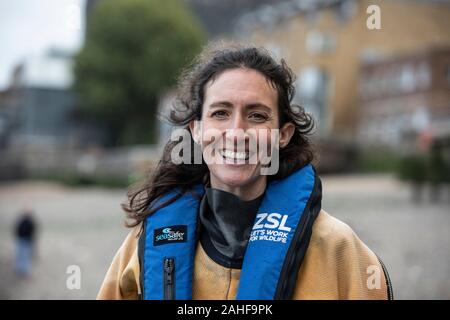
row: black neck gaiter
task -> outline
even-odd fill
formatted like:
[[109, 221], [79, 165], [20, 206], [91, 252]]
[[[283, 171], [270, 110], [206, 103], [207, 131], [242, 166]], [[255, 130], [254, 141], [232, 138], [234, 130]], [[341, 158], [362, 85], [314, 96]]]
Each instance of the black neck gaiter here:
[[205, 251], [211, 259], [225, 267], [234, 268], [241, 268], [250, 233], [254, 223], [257, 211], [264, 195], [250, 201], [244, 201], [235, 195], [231, 193], [221, 190], [212, 188], [206, 188], [206, 192], [201, 202], [199, 216], [201, 227], [200, 236], [200, 240]]

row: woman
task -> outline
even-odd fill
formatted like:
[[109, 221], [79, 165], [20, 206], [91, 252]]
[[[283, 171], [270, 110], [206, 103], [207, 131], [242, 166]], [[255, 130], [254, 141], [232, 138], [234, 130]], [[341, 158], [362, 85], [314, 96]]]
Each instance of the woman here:
[[[168, 117], [172, 123], [186, 130], [188, 139], [171, 141], [166, 145], [163, 156], [149, 181], [139, 189], [129, 193], [129, 202], [122, 206], [132, 220], [132, 230], [114, 258], [98, 295], [99, 299], [375, 299], [386, 299], [391, 297], [387, 276], [379, 259], [355, 234], [349, 227], [321, 209], [321, 182], [312, 166], [313, 154], [308, 137], [313, 128], [313, 120], [302, 107], [291, 104], [294, 93], [293, 74], [284, 61], [278, 63], [262, 48], [230, 46], [222, 49], [206, 49], [193, 66], [186, 70], [180, 80], [177, 101]], [[200, 162], [193, 147], [201, 150]]]

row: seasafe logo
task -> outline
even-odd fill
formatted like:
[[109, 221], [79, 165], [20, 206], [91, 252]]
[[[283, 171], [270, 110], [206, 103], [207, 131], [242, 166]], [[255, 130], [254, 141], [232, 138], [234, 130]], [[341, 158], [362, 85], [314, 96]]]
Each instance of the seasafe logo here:
[[285, 226], [289, 215], [282, 215], [278, 213], [259, 213], [256, 218], [257, 218], [256, 222], [253, 227], [250, 237], [249, 241], [266, 241], [279, 242], [286, 243], [288, 235], [292, 228]]
[[187, 225], [177, 225], [156, 229], [154, 231], [154, 238], [153, 245], [155, 246], [169, 243], [186, 242], [187, 240]]

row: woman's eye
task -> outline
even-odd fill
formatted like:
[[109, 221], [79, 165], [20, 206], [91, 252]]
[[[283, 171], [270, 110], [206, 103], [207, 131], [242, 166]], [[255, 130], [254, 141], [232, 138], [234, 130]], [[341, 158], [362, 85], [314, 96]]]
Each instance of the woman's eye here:
[[227, 114], [227, 112], [220, 110], [216, 111], [211, 114], [211, 117], [219, 118], [221, 119], [226, 118]]
[[261, 122], [266, 121], [268, 120], [268, 116], [264, 115], [265, 114], [253, 113], [255, 114], [250, 114], [250, 116], [249, 117], [254, 120], [259, 121]]

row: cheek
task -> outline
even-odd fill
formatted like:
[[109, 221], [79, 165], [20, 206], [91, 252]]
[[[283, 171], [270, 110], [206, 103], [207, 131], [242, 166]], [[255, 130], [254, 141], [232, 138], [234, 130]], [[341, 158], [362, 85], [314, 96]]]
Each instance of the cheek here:
[[256, 139], [258, 144], [261, 145], [266, 145], [270, 147], [275, 140], [273, 139], [277, 139], [279, 130], [277, 129], [265, 128], [263, 129], [257, 130], [257, 135]]
[[212, 126], [204, 125], [201, 134], [202, 144], [202, 150], [204, 150], [207, 146], [211, 146], [219, 141], [221, 141], [221, 137], [223, 136], [222, 132], [225, 131], [220, 128], [215, 127], [217, 126]]

